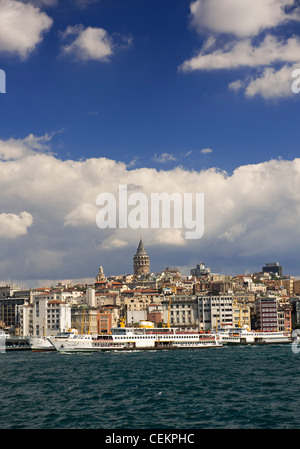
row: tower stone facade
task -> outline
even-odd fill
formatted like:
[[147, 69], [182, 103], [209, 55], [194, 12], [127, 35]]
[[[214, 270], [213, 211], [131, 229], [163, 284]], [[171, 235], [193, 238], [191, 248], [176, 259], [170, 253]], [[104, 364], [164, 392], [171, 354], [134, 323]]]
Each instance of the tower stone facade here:
[[142, 240], [140, 240], [139, 245], [133, 259], [134, 267], [134, 274], [137, 275], [146, 275], [150, 273], [150, 259], [144, 247]]

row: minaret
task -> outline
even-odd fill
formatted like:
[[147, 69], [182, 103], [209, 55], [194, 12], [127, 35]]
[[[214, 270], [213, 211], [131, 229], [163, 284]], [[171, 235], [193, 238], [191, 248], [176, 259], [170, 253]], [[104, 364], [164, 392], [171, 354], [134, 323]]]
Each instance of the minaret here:
[[101, 282], [106, 281], [106, 278], [103, 271], [103, 267], [101, 265], [99, 268], [99, 272], [97, 276], [96, 277], [96, 282]]
[[134, 265], [134, 274], [137, 275], [146, 275], [150, 273], [150, 259], [145, 249], [141, 238], [140, 240], [139, 245], [133, 259]]

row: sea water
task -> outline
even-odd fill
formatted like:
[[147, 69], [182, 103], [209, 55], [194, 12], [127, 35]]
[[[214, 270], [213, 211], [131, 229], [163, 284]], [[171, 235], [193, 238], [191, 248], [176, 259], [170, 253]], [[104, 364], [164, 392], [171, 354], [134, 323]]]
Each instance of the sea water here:
[[0, 428], [5, 429], [293, 429], [300, 428], [300, 355], [293, 352], [289, 345], [267, 345], [227, 346], [216, 348], [156, 351], [110, 352], [65, 354], [56, 352], [43, 353], [27, 352], [16, 352], [0, 354]]

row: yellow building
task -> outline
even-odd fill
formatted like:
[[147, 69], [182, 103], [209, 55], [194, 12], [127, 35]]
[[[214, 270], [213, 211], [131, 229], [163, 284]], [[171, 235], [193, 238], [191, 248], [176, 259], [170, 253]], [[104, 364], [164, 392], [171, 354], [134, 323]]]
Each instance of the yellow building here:
[[85, 333], [96, 334], [98, 333], [97, 318], [97, 313], [98, 313], [96, 308], [91, 308], [87, 306], [74, 306], [71, 310], [71, 327], [77, 329], [79, 333]]
[[299, 295], [300, 293], [300, 280], [294, 280], [293, 285], [293, 292], [295, 295]]
[[250, 330], [251, 328], [251, 320], [250, 305], [246, 303], [234, 301], [232, 305], [233, 317], [233, 326], [238, 327], [239, 327], [246, 325]]
[[287, 294], [288, 294], [292, 295], [294, 291], [294, 279], [293, 278], [289, 279], [281, 280], [280, 283], [283, 288], [286, 289]]

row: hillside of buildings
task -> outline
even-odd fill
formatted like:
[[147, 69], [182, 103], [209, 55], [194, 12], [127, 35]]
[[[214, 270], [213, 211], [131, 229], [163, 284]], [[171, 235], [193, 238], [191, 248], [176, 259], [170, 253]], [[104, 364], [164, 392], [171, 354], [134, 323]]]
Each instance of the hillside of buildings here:
[[152, 321], [156, 327], [170, 326], [185, 330], [209, 331], [226, 326], [240, 326], [245, 325], [250, 329], [265, 331], [288, 331], [300, 327], [300, 281], [291, 276], [283, 274], [283, 270], [279, 263], [267, 263], [259, 272], [232, 276], [214, 273], [202, 263], [191, 269], [189, 275], [182, 275], [176, 267], [169, 267], [158, 273], [151, 273], [150, 268], [150, 259], [141, 241], [133, 260], [133, 274], [116, 275], [106, 277], [101, 265], [93, 284], [67, 285], [60, 283], [54, 286], [25, 290], [13, 285], [4, 285], [0, 287], [0, 328], [14, 335], [27, 336], [55, 335], [70, 328], [77, 329], [79, 333], [100, 334], [110, 332], [111, 328], [119, 326], [121, 322], [127, 326], [137, 326], [141, 320]]

